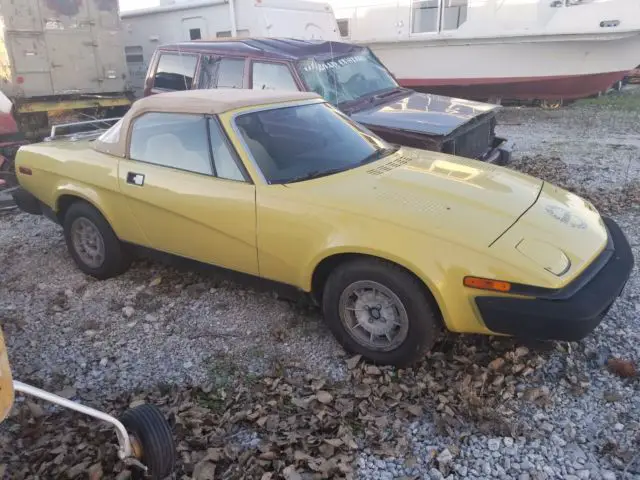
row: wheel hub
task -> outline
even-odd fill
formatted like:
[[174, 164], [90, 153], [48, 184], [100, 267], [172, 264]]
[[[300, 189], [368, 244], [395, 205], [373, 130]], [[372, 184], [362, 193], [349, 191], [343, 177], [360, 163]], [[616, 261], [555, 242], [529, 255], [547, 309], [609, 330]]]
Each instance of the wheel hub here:
[[341, 318], [350, 335], [359, 343], [368, 348], [387, 351], [396, 348], [405, 340], [408, 332], [408, 316], [402, 303], [395, 293], [383, 285], [370, 281], [359, 281], [347, 287], [341, 296], [340, 303], [340, 310]]
[[75, 251], [83, 263], [92, 268], [99, 268], [105, 260], [105, 250], [103, 238], [95, 224], [86, 218], [80, 217], [75, 220], [71, 227], [71, 237], [73, 246]]

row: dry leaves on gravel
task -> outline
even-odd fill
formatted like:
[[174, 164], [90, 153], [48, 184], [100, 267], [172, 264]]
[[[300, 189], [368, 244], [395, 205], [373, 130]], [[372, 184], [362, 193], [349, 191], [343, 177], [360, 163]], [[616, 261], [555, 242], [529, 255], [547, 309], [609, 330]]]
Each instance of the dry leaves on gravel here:
[[[541, 358], [521, 348], [505, 352], [493, 360], [486, 350], [463, 342], [457, 342], [444, 351], [432, 353], [417, 368], [402, 370], [363, 364], [357, 356], [347, 360], [349, 379], [335, 384], [314, 375], [289, 375], [285, 369], [274, 375], [257, 378], [240, 375], [221, 389], [211, 385], [200, 388], [161, 388], [143, 395], [120, 397], [109, 404], [109, 409], [119, 414], [133, 401], [145, 400], [156, 404], [167, 414], [173, 426], [178, 452], [177, 478], [211, 479], [270, 478], [354, 478], [353, 467], [357, 452], [365, 445], [380, 458], [405, 456], [410, 446], [405, 434], [407, 425], [430, 414], [443, 433], [459, 439], [455, 433], [469, 421], [482, 431], [516, 436], [518, 428], [516, 409], [508, 407], [508, 400], [523, 394], [516, 392], [515, 384], [526, 379], [540, 364]], [[100, 423], [66, 411], [52, 415], [32, 401], [16, 408], [2, 439], [3, 449], [0, 460], [12, 478], [86, 478], [90, 470], [92, 478], [125, 478], [127, 473], [116, 459], [114, 431]]]

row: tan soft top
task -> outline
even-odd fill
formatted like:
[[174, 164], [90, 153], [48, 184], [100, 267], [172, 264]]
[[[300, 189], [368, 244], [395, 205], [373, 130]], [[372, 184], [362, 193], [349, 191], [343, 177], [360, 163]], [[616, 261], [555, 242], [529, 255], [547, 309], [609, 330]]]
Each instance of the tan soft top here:
[[120, 126], [119, 135], [115, 135], [110, 141], [104, 142], [99, 139], [95, 141], [94, 146], [95, 150], [117, 156], [124, 157], [126, 153], [127, 138], [131, 122], [137, 117], [145, 113], [155, 112], [212, 115], [219, 114], [240, 108], [305, 100], [321, 99], [321, 96], [313, 92], [305, 92], [266, 90], [232, 89], [211, 89], [207, 90], [193, 90], [156, 94], [137, 100], [123, 117]]

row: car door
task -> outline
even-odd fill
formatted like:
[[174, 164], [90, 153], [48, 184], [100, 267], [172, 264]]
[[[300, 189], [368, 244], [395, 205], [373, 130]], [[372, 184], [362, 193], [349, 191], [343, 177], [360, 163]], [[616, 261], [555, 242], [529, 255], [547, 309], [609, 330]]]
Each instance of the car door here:
[[137, 222], [154, 249], [239, 271], [258, 275], [256, 239], [255, 189], [216, 118], [199, 115], [164, 113], [146, 113], [134, 120], [131, 129], [127, 158], [121, 160], [119, 166], [119, 185]]

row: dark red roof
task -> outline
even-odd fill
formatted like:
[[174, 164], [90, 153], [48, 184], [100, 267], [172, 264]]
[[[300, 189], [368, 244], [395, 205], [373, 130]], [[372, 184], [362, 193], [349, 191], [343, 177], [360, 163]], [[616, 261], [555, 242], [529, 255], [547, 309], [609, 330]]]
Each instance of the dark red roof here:
[[302, 40], [287, 38], [238, 38], [212, 41], [206, 40], [199, 40], [163, 45], [159, 48], [166, 50], [178, 50], [188, 52], [209, 52], [227, 55], [239, 54], [245, 56], [249, 55], [281, 60], [297, 60], [317, 56], [338, 56], [359, 51], [362, 47], [342, 42], [319, 40]]

